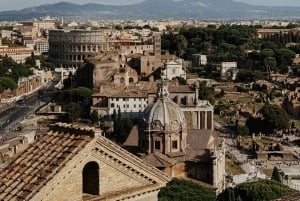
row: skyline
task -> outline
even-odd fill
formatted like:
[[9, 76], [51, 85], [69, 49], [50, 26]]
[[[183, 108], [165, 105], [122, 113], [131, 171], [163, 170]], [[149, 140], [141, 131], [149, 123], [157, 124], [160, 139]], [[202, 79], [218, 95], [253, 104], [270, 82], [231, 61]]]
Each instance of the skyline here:
[[[24, 9], [22, 8], [34, 7], [39, 6], [45, 4], [51, 4], [61, 2], [67, 2], [79, 4], [96, 3], [100, 4], [121, 5], [132, 4], [141, 2], [144, 0], [90, 0], [39, 0], [32, 0], [29, 2], [24, 3], [24, 0], [10, 0], [1, 6], [0, 11], [17, 10]], [[299, 6], [300, 8], [300, 1], [298, 0], [234, 0], [234, 1], [255, 5], [277, 6], [293, 6], [291, 7]], [[177, 0], [175, 1], [179, 1], [181, 0]]]

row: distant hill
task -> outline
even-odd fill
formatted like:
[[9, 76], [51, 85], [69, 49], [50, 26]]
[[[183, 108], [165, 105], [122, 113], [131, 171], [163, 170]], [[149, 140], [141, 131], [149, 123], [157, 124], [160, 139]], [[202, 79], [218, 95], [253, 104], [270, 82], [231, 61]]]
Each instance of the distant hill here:
[[176, 19], [216, 20], [235, 20], [258, 19], [275, 19], [279, 20], [292, 19], [300, 19], [300, 7], [289, 7], [255, 6], [230, 0], [145, 0], [144, 2], [123, 6], [117, 6], [94, 4], [77, 5], [77, 4], [63, 2], [54, 4], [48, 4], [40, 6], [27, 8], [20, 10], [6, 11], [0, 12], [0, 20], [20, 20], [36, 18], [48, 15], [56, 17], [63, 17], [66, 19], [165, 19], [169, 18]]

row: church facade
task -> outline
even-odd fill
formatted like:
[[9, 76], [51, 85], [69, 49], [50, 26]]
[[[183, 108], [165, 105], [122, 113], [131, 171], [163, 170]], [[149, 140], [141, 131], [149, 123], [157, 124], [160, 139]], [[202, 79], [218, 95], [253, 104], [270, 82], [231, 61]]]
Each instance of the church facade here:
[[56, 124], [51, 126], [49, 131], [40, 137], [32, 144], [4, 170], [0, 174], [0, 200], [29, 200], [33, 201], [42, 200], [56, 201], [97, 200], [114, 201], [118, 200], [139, 201], [157, 201], [160, 188], [164, 187], [170, 178], [154, 167], [128, 152], [104, 137], [97, 130], [90, 128], [81, 128], [77, 126], [65, 124]]
[[[225, 145], [224, 140], [217, 136], [211, 127], [206, 129], [188, 128], [184, 112], [169, 96], [168, 87], [166, 82], [158, 83], [157, 96], [154, 102], [145, 109], [143, 117], [143, 121], [139, 124], [136, 144], [139, 154], [143, 160], [162, 170], [171, 177], [180, 177], [194, 179], [208, 184], [218, 192], [222, 191], [225, 187]], [[133, 136], [128, 136], [133, 140]], [[135, 144], [131, 142], [131, 146]]]

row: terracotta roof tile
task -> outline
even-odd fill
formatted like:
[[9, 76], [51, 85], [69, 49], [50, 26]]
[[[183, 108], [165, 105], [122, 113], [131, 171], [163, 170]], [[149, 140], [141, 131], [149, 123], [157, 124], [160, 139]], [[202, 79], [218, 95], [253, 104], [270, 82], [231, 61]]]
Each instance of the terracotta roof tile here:
[[187, 85], [182, 85], [174, 86], [170, 85], [168, 88], [169, 92], [172, 93], [195, 93], [195, 91], [191, 86]]
[[300, 199], [300, 192], [298, 191], [295, 192], [289, 195], [284, 196], [280, 198], [273, 200], [276, 201], [299, 201]]
[[45, 182], [52, 178], [51, 172], [56, 172], [75, 154], [83, 148], [94, 138], [91, 131], [82, 130], [75, 128], [68, 127], [67, 130], [64, 126], [60, 131], [60, 126], [54, 125], [46, 134], [41, 136], [20, 155], [5, 169], [0, 174], [0, 200], [29, 200], [36, 191], [42, 187]]

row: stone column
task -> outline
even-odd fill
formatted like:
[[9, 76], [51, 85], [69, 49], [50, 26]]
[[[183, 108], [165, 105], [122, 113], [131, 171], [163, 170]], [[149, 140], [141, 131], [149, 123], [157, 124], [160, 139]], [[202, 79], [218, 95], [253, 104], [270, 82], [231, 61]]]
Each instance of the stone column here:
[[201, 113], [202, 112], [198, 111], [197, 112], [198, 116], [197, 114], [198, 118], [198, 125], [197, 126], [199, 130], [201, 127]]
[[214, 155], [211, 157], [212, 161], [212, 167], [213, 165], [212, 169], [213, 173], [212, 171], [212, 182], [213, 180], [212, 184], [215, 189], [217, 186], [218, 174], [218, 170], [217, 166], [218, 166], [217, 161], [217, 157], [214, 152]]
[[[153, 149], [153, 148], [152, 145], [153, 147], [152, 139], [149, 131], [148, 136], [148, 153], [150, 154]], [[149, 128], [150, 128], [150, 127], [149, 126]]]
[[165, 139], [168, 141], [164, 143], [167, 144], [168, 146], [168, 151], [169, 153], [172, 152], [172, 137], [169, 133], [168, 138], [167, 140], [167, 136]]
[[204, 129], [207, 129], [207, 111], [205, 111], [204, 120]]

